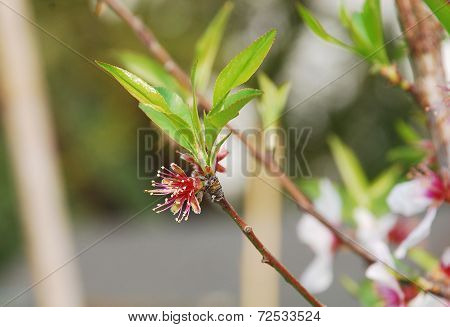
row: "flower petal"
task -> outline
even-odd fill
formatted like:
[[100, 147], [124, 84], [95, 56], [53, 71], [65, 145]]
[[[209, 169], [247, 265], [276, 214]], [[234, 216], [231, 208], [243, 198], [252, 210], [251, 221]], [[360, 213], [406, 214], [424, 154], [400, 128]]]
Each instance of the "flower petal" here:
[[319, 293], [324, 291], [329, 288], [332, 282], [333, 278], [333, 255], [324, 253], [316, 256], [300, 277], [300, 281], [310, 292], [315, 293]]
[[200, 214], [201, 212], [201, 208], [198, 200], [196, 196], [194, 195], [193, 194], [190, 203], [194, 213], [196, 214]]
[[442, 256], [441, 259], [441, 263], [446, 266], [450, 266], [450, 247], [447, 247], [444, 251]]
[[375, 218], [371, 212], [364, 208], [359, 207], [354, 210], [354, 217], [357, 223], [357, 228], [356, 235], [359, 241], [381, 260], [391, 262], [393, 264], [389, 249], [384, 241], [390, 229], [395, 223], [395, 218], [391, 215], [386, 215], [378, 219]]
[[419, 293], [416, 297], [409, 302], [408, 306], [413, 307], [443, 307], [448, 306], [445, 299], [439, 298], [430, 294], [424, 293]]
[[423, 211], [432, 203], [432, 199], [428, 198], [426, 195], [426, 187], [422, 179], [415, 179], [410, 181], [397, 184], [391, 191], [387, 198], [387, 202], [391, 210], [395, 213], [401, 214], [407, 216], [411, 216], [419, 213]]
[[182, 176], [183, 177], [187, 177], [187, 176], [182, 168], [177, 165], [178, 164], [172, 163], [171, 162], [170, 166], [173, 171], [178, 174]]
[[311, 248], [315, 254], [332, 253], [332, 249], [334, 241], [334, 237], [332, 233], [324, 226], [313, 217], [307, 214], [302, 216], [302, 217], [297, 225], [297, 234], [300, 240]]
[[425, 216], [418, 226], [411, 232], [408, 236], [400, 245], [395, 252], [395, 256], [398, 258], [404, 258], [409, 248], [413, 247], [425, 239], [430, 233], [431, 226], [436, 216], [437, 211], [437, 207], [430, 207], [427, 211]]
[[337, 225], [341, 222], [342, 208], [342, 202], [339, 194], [329, 179], [321, 179], [319, 185], [320, 195], [314, 203], [317, 210], [320, 213], [329, 220], [333, 224]]
[[440, 263], [441, 270], [449, 277], [450, 277], [450, 247], [447, 247], [444, 252], [441, 258]]
[[385, 265], [380, 262], [376, 262], [368, 267], [365, 274], [368, 279], [370, 279], [384, 287], [386, 287], [394, 291], [403, 302], [404, 296], [399, 284], [395, 277], [389, 272]]

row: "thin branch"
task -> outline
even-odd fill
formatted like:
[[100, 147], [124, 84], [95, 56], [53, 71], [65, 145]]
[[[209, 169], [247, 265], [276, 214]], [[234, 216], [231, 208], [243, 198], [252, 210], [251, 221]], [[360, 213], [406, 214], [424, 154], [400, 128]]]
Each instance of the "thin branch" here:
[[325, 306], [307, 290], [288, 270], [286, 267], [275, 258], [258, 238], [254, 232], [251, 226], [247, 225], [243, 219], [239, 215], [225, 197], [223, 197], [216, 201], [222, 208], [233, 220], [239, 228], [259, 252], [262, 256], [262, 263], [267, 264], [276, 270], [284, 279], [288, 283], [309, 302], [312, 306], [319, 307]]
[[[339, 240], [343, 244], [370, 263], [374, 262], [375, 258], [367, 251], [356, 243], [352, 239], [341, 232], [319, 213], [315, 209], [311, 202], [283, 172], [279, 166], [272, 157], [258, 150], [251, 144], [247, 140], [244, 134], [228, 125], [227, 127], [248, 149], [253, 156], [260, 162], [274, 175], [278, 177], [283, 187], [287, 190], [294, 200], [298, 207], [312, 215], [330, 230]], [[181, 85], [189, 89], [191, 88], [190, 82], [188, 76], [176, 63], [158, 41], [151, 30], [144, 25], [142, 21], [131, 13], [127, 7], [122, 4], [119, 0], [101, 0], [106, 4], [121, 18], [127, 23], [143, 43], [152, 56], [158, 60], [178, 81]], [[198, 95], [200, 105], [206, 110], [210, 110], [211, 106], [209, 102], [203, 96]]]
[[378, 71], [379, 75], [383, 77], [392, 85], [397, 86], [403, 90], [412, 94], [413, 95], [415, 95], [414, 85], [410, 82], [399, 72], [398, 67], [394, 64], [390, 65], [386, 65], [381, 67]]
[[[247, 140], [241, 132], [227, 125], [227, 127], [247, 148], [254, 157], [272, 174], [278, 178], [281, 184], [301, 210], [304, 210], [320, 222], [334, 234], [341, 244], [345, 246], [363, 259], [369, 264], [379, 261], [372, 254], [343, 232], [338, 229], [316, 210], [311, 202], [286, 175], [272, 157], [258, 150], [251, 144]], [[125, 6], [118, 0], [100, 0], [107, 5], [133, 30], [152, 56], [160, 62], [168, 72], [174, 76], [181, 85], [187, 89], [191, 89], [190, 80], [188, 76], [178, 65], [170, 55], [159, 42], [152, 31], [137, 17]], [[415, 94], [414, 87], [397, 72], [397, 76], [393, 78], [392, 73], [388, 80]], [[425, 291], [441, 296], [448, 295], [435, 287], [433, 283], [426, 281], [429, 283], [422, 283], [428, 287], [420, 287]], [[199, 93], [198, 96], [199, 104], [207, 111], [211, 110], [211, 105], [207, 99]]]
[[415, 89], [414, 94], [418, 103], [423, 109], [427, 116], [428, 122], [442, 175], [446, 183], [449, 183], [450, 173], [450, 110], [445, 102], [445, 94], [443, 89], [446, 84], [445, 71], [443, 67], [441, 49], [442, 35], [442, 28], [439, 23], [426, 6], [421, 0], [396, 0], [399, 16], [409, 48], [415, 77]]

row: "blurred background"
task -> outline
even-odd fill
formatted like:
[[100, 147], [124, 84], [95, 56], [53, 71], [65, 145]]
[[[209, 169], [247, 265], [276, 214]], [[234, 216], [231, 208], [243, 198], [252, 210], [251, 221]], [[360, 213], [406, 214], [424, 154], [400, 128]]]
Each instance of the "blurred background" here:
[[[253, 251], [249, 268], [241, 235], [232, 222], [216, 208], [204, 202], [201, 216], [192, 215], [188, 223], [177, 225], [169, 214], [154, 214], [147, 206], [155, 200], [143, 193], [153, 176], [139, 177], [137, 166], [143, 157], [137, 141], [137, 129], [150, 126], [148, 120], [137, 108], [135, 101], [105, 74], [87, 60], [95, 59], [119, 64], [116, 55], [121, 49], [147, 53], [127, 26], [106, 9], [98, 18], [94, 13], [95, 3], [84, 0], [22, 0], [6, 1], [15, 11], [0, 4], [0, 48], [2, 52], [0, 106], [1, 119], [0, 132], [0, 302], [15, 306], [46, 305], [131, 306], [190, 306], [267, 305], [298, 306], [307, 304], [275, 275], [267, 287], [257, 276], [266, 269]], [[319, 39], [303, 26], [295, 10], [293, 0], [236, 0], [215, 68], [216, 74], [228, 60], [259, 35], [273, 27], [278, 29], [277, 41], [261, 70], [278, 83], [291, 81], [291, 91], [286, 108], [294, 108], [282, 117], [282, 128], [312, 127], [312, 133], [304, 152], [313, 178], [328, 177], [339, 184], [339, 176], [330, 154], [326, 138], [335, 133], [355, 151], [370, 179], [392, 164], [385, 158], [389, 148], [403, 144], [395, 130], [396, 121], [421, 121], [410, 97], [371, 73], [364, 62], [312, 97], [307, 98], [324, 85], [347, 71], [360, 59]], [[195, 42], [224, 2], [207, 0], [129, 0], [124, 2], [150, 26], [162, 43], [184, 69], [189, 69], [194, 53]], [[301, 215], [289, 199], [276, 192], [280, 206], [265, 219], [279, 217], [278, 236], [272, 242], [283, 262], [298, 276], [312, 259], [312, 252], [297, 239], [296, 226]], [[338, 254], [335, 270], [336, 278], [333, 286], [318, 297], [329, 306], [357, 305], [356, 301], [340, 286], [339, 276], [345, 275], [361, 279], [365, 267], [360, 259], [345, 251]], [[239, 211], [252, 211], [250, 203], [264, 203], [260, 195], [248, 191], [253, 180], [239, 173], [239, 157], [232, 154], [226, 165], [233, 165], [233, 173], [224, 177], [225, 188]], [[321, 0], [305, 2], [335, 36], [345, 35], [337, 20], [338, 2]], [[437, 218], [429, 248], [438, 256], [448, 236], [449, 221]], [[386, 41], [400, 33], [392, 4], [383, 1]], [[250, 105], [233, 124], [239, 128], [259, 125], [255, 107]], [[32, 289], [26, 289], [84, 249], [84, 253]], [[359, 8], [362, 1], [346, 0], [349, 8]], [[237, 141], [232, 139], [229, 148], [241, 154]], [[400, 67], [410, 79], [411, 75], [406, 60]], [[387, 50], [394, 52], [395, 42]], [[255, 78], [248, 83], [256, 87]]]

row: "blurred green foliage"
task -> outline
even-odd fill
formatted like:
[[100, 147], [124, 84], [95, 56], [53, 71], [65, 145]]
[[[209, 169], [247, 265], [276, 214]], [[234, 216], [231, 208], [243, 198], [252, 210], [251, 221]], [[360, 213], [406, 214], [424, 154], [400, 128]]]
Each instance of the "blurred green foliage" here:
[[[149, 125], [147, 117], [136, 109], [136, 102], [107, 76], [85, 59], [97, 59], [120, 64], [117, 54], [124, 50], [145, 55], [145, 50], [128, 27], [106, 12], [101, 18], [95, 16], [85, 0], [67, 1], [45, 0], [33, 0], [35, 20], [43, 28], [87, 58], [81, 56], [42, 32], [36, 31], [42, 55], [56, 130], [58, 150], [61, 156], [66, 189], [68, 193], [72, 216], [78, 221], [95, 217], [119, 218], [121, 213], [135, 212], [149, 203], [149, 199], [143, 192], [150, 182], [137, 177], [137, 151], [144, 151], [136, 145], [137, 129]], [[320, 158], [331, 158], [326, 138], [331, 134], [337, 135], [356, 153], [368, 178], [372, 179], [387, 167], [386, 154], [391, 147], [405, 145], [395, 130], [395, 124], [399, 119], [409, 122], [412, 102], [403, 92], [388, 85], [381, 79], [368, 74], [357, 97], [345, 109], [336, 111], [338, 104], [331, 104], [325, 128], [313, 129], [313, 135], [306, 149], [305, 155], [310, 164]], [[191, 65], [196, 42], [225, 1], [196, 0], [193, 6], [191, 1], [181, 0], [159, 1], [141, 1], [134, 10], [154, 30], [161, 42], [185, 70]], [[10, 255], [19, 244], [18, 219], [12, 176], [5, 147], [4, 134], [1, 129], [0, 138], [0, 218], [0, 261]], [[270, 56], [264, 66], [264, 71], [278, 83], [277, 76], [302, 26], [295, 9], [294, 2], [288, 1], [282, 3], [282, 11], [289, 28], [279, 35]], [[252, 8], [249, 1], [236, 1], [216, 62], [212, 68], [215, 74], [243, 45], [232, 44], [233, 37], [247, 28]], [[317, 126], [317, 122], [307, 115], [295, 119], [289, 114], [282, 117], [282, 126], [289, 127]], [[321, 176], [321, 169], [319, 165], [311, 167], [314, 176]], [[254, 80], [250, 86], [257, 84]]]

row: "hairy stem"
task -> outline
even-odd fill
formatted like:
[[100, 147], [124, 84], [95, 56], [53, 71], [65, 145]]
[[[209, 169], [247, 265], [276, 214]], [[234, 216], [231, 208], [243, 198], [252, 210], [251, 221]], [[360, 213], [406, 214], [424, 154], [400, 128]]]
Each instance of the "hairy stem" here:
[[445, 72], [443, 66], [441, 50], [442, 32], [442, 28], [431, 12], [421, 0], [396, 0], [399, 16], [410, 51], [410, 57], [412, 62], [415, 78], [415, 83], [414, 94], [418, 103], [422, 107], [426, 114], [434, 145], [442, 175], [447, 184], [449, 183], [450, 173], [450, 109], [445, 102], [445, 97], [444, 88], [446, 84]]
[[225, 197], [220, 198], [217, 202], [222, 208], [233, 220], [239, 228], [259, 252], [262, 256], [262, 263], [266, 263], [277, 271], [284, 279], [290, 285], [306, 300], [313, 306], [318, 307], [323, 307], [324, 305], [307, 290], [288, 270], [286, 267], [275, 258], [258, 238], [251, 227], [245, 223], [245, 222], [239, 215]]

